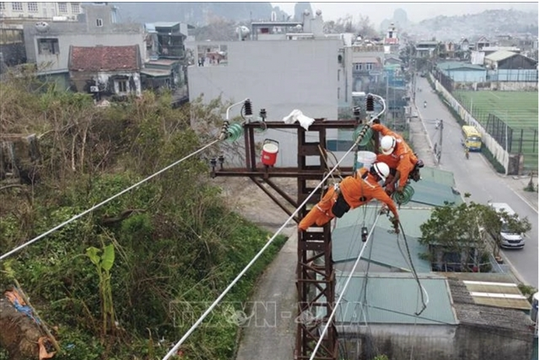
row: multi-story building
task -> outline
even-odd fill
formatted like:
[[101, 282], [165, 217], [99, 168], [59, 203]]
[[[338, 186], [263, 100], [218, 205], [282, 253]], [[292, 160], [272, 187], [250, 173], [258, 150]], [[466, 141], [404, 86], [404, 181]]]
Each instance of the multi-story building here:
[[0, 20], [5, 24], [12, 24], [21, 23], [21, 21], [52, 20], [55, 18], [62, 19], [68, 21], [77, 21], [77, 16], [83, 12], [82, 3], [78, 2], [0, 2]]
[[[203, 95], [203, 102], [207, 103], [221, 96], [224, 101], [238, 102], [248, 98], [252, 101], [255, 117], [259, 109], [265, 108], [269, 120], [279, 120], [287, 116], [296, 108], [311, 118], [325, 118], [335, 121], [338, 117], [338, 106], [344, 93], [342, 89], [349, 85], [349, 98], [351, 90], [344, 72], [349, 67], [343, 55], [344, 42], [341, 35], [324, 34], [321, 12], [317, 12], [315, 17], [305, 16], [303, 25], [293, 22], [257, 22], [253, 28], [254, 35], [247, 27], [237, 29], [239, 40], [226, 42], [204, 41], [185, 44], [195, 55], [196, 63], [188, 67], [189, 96], [191, 100]], [[296, 134], [269, 131], [262, 136], [272, 137], [281, 143], [280, 154], [296, 154]], [[292, 166], [296, 161], [296, 156], [279, 156], [277, 166]]]
[[70, 46], [88, 47], [97, 46], [124, 46], [139, 45], [142, 63], [146, 60], [146, 47], [144, 43], [144, 30], [142, 24], [127, 24], [117, 23], [116, 10], [115, 6], [104, 4], [89, 4], [81, 4], [85, 13], [78, 16], [78, 22], [64, 21], [42, 21], [23, 24], [27, 62], [36, 63], [39, 75], [53, 75], [63, 80], [62, 85], [68, 85], [69, 73], [68, 69], [69, 53]]

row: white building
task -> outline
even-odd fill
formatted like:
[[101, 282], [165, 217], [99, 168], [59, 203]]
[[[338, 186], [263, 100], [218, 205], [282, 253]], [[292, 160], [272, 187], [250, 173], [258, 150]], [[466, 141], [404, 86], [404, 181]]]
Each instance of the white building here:
[[53, 18], [58, 17], [67, 21], [77, 21], [77, 15], [82, 13], [83, 10], [80, 2], [0, 2], [0, 19], [2, 22], [12, 20], [32, 20], [36, 19], [43, 20], [53, 20]]
[[146, 47], [144, 41], [144, 27], [140, 24], [129, 24], [117, 23], [115, 7], [111, 5], [101, 4], [89, 4], [80, 4], [84, 9], [84, 14], [80, 15], [78, 22], [64, 21], [50, 21], [26, 22], [23, 27], [24, 31], [25, 45], [28, 62], [37, 64], [39, 74], [56, 74], [64, 76], [68, 76], [68, 63], [70, 46], [122, 46], [139, 45], [142, 61], [146, 61]]
[[[207, 103], [220, 96], [225, 101], [238, 102], [248, 98], [252, 101], [255, 118], [261, 108], [266, 108], [268, 121], [279, 121], [297, 108], [310, 118], [324, 118], [335, 121], [338, 117], [338, 106], [346, 100], [342, 97], [350, 98], [351, 89], [348, 83], [350, 76], [345, 70], [351, 68], [352, 64], [347, 64], [343, 53], [344, 41], [342, 35], [328, 35], [323, 33], [323, 21], [321, 15], [318, 11], [316, 17], [304, 16], [304, 24], [279, 22], [255, 23], [250, 33], [239, 31], [239, 41], [219, 42], [206, 41], [185, 44], [196, 54], [199, 61], [188, 68], [188, 76], [190, 101], [203, 94], [203, 102]], [[261, 136], [277, 139], [281, 144], [280, 153], [296, 154], [296, 135], [269, 131]], [[295, 166], [296, 156], [279, 156], [276, 166]], [[329, 137], [336, 139], [339, 135], [329, 133]], [[237, 116], [238, 111], [230, 115]]]

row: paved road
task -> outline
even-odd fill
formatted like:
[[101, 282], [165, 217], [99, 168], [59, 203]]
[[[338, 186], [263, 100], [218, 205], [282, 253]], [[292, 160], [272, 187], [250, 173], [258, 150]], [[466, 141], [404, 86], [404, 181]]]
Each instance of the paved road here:
[[[473, 201], [486, 204], [490, 200], [494, 202], [506, 202], [522, 217], [528, 217], [532, 225], [532, 231], [526, 235], [527, 241], [524, 250], [504, 250], [504, 254], [517, 273], [516, 276], [522, 281], [538, 288], [538, 193], [526, 193], [523, 189], [529, 179], [523, 178], [517, 180], [510, 176], [504, 176], [495, 172], [492, 167], [480, 153], [471, 152], [469, 160], [465, 159], [464, 151], [460, 141], [461, 137], [460, 126], [435, 93], [433, 93], [427, 79], [418, 77], [417, 82], [417, 87], [423, 90], [416, 93], [416, 102], [420, 117], [427, 131], [428, 139], [440, 148], [439, 130], [436, 129], [436, 119], [443, 119], [443, 132], [441, 160], [439, 165], [441, 169], [453, 172], [458, 190], [462, 193], [469, 192]], [[423, 100], [427, 100], [427, 108], [423, 107]]]

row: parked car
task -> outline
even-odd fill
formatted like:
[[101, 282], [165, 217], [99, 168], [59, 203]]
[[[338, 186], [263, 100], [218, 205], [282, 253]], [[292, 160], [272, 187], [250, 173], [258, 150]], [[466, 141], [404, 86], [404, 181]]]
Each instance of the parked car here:
[[[516, 249], [522, 249], [525, 244], [525, 240], [522, 234], [515, 233], [509, 229], [505, 222], [501, 217], [502, 227], [500, 233], [496, 233], [490, 232], [491, 236], [497, 241], [501, 248]], [[505, 203], [490, 203], [491, 207], [495, 209], [498, 212], [505, 212], [509, 215], [513, 216], [515, 213], [513, 209], [509, 205]]]

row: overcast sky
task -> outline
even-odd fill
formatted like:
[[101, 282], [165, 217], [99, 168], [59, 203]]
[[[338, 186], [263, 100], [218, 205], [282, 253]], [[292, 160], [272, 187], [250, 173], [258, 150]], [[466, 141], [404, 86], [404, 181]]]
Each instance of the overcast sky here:
[[[436, 1], [422, 2], [388, 2], [384, 1], [358, 3], [360, 2], [310, 2], [313, 10], [321, 9], [324, 21], [336, 20], [350, 14], [356, 19], [360, 14], [369, 16], [371, 22], [378, 26], [385, 18], [392, 18], [394, 10], [401, 8], [406, 11], [409, 21], [418, 22], [424, 19], [443, 15], [447, 16], [460, 15], [479, 13], [485, 10], [494, 9], [512, 9], [538, 13], [538, 1], [532, 2], [440, 2]], [[278, 6], [290, 15], [294, 15], [294, 7], [296, 2], [280, 3], [272, 3], [273, 6]]]

